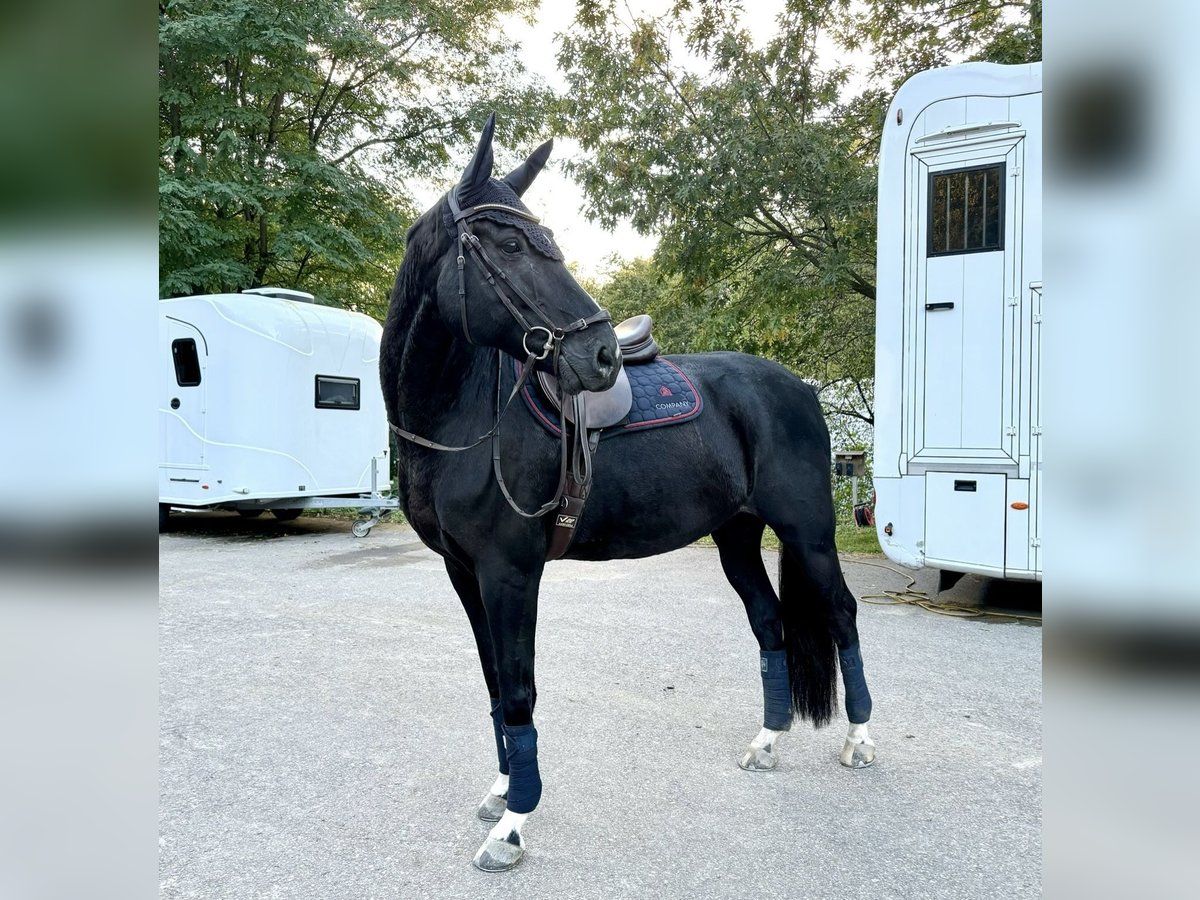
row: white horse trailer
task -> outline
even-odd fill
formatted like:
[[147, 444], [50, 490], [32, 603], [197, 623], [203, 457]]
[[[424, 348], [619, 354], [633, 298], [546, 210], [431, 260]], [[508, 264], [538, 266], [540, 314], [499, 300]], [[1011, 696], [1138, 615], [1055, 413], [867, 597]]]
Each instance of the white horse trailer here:
[[377, 368], [382, 327], [367, 315], [315, 304], [312, 295], [278, 288], [261, 288], [238, 293], [159, 300], [160, 379], [160, 525], [171, 508], [227, 508], [254, 516], [269, 508], [280, 519], [294, 518], [306, 507], [350, 507], [363, 511], [352, 531], [363, 537], [383, 512], [398, 505], [380, 489], [390, 490], [389, 439]]
[[884, 124], [879, 171], [874, 473], [876, 525], [884, 553], [901, 564], [1014, 579], [1041, 579], [1041, 474], [1040, 337], [1042, 306], [1042, 111], [1041, 64], [1013, 66], [971, 63], [924, 72], [908, 80], [893, 99]]

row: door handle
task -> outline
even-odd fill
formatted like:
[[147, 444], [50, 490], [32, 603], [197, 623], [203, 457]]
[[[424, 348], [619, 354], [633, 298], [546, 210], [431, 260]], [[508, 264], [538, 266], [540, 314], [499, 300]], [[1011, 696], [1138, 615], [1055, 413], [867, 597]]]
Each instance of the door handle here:
[[925, 306], [926, 311], [953, 310], [955, 305], [954, 302], [933, 302], [931, 303], [926, 303]]
[[179, 398], [172, 398], [170, 402], [171, 409], [178, 409], [180, 406], [180, 402]]

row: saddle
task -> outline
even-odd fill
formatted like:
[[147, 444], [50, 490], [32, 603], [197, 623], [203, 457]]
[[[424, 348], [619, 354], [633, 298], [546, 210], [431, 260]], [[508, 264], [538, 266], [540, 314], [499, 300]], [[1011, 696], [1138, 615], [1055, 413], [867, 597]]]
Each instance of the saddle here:
[[[626, 367], [650, 363], [657, 357], [659, 349], [652, 335], [653, 319], [648, 315], [643, 314], [626, 319], [614, 328], [623, 363], [614, 386], [603, 392], [581, 392], [584, 426], [587, 431], [615, 426], [629, 415], [633, 402], [633, 395]], [[554, 411], [564, 415], [570, 424], [576, 424], [574, 404], [567, 404], [565, 411], [561, 408], [557, 380], [553, 375], [539, 371], [538, 379], [542, 394], [550, 403]]]

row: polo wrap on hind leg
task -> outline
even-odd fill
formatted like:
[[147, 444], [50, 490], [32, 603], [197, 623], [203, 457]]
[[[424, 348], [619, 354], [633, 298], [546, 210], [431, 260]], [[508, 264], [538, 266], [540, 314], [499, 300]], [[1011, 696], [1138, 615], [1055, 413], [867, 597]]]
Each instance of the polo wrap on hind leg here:
[[872, 700], [866, 683], [859, 643], [855, 644], [845, 649], [839, 650], [839, 660], [845, 692], [845, 707], [849, 721], [853, 724], [864, 724], [869, 721], [872, 709]]
[[785, 650], [760, 652], [760, 669], [763, 686], [764, 706], [763, 727], [776, 731], [790, 731], [793, 717], [788, 665]]
[[505, 724], [503, 728], [507, 746], [507, 761], [510, 775], [507, 808], [511, 812], [524, 814], [532, 812], [537, 806], [542, 792], [542, 785], [537, 760], [537, 731], [533, 725], [511, 726]]
[[504, 737], [501, 701], [497, 698], [491, 698], [491, 717], [493, 721], [498, 760], [498, 770], [501, 775], [510, 775]]

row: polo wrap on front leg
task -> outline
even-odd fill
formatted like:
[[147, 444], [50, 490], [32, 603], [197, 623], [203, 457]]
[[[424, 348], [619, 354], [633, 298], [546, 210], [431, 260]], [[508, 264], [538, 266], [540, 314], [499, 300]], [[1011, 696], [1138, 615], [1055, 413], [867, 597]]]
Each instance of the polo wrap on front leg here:
[[507, 746], [507, 759], [510, 778], [507, 805], [507, 809], [515, 813], [530, 813], [537, 807], [542, 791], [542, 785], [537, 760], [537, 732], [533, 725], [511, 726], [505, 724], [503, 728]]
[[839, 660], [845, 692], [845, 706], [849, 722], [853, 724], [864, 724], [869, 721], [872, 709], [872, 700], [866, 683], [859, 644], [855, 642], [853, 646], [839, 651]]
[[760, 651], [760, 670], [763, 684], [764, 710], [763, 727], [775, 731], [785, 731], [790, 729], [792, 722], [791, 692], [790, 687], [786, 651]]
[[498, 698], [491, 698], [491, 717], [493, 722], [498, 760], [498, 769], [500, 774], [509, 775], [509, 768], [504, 738], [501, 702]]

